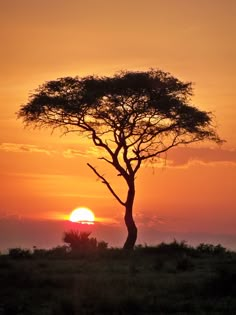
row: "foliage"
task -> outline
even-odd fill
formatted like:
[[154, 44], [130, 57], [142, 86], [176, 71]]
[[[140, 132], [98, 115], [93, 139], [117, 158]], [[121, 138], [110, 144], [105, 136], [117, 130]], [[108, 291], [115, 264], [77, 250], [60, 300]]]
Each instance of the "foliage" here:
[[48, 250], [44, 249], [39, 249], [41, 248], [34, 247], [33, 254], [34, 257], [37, 258], [43, 258], [47, 256], [48, 256]]
[[47, 255], [50, 257], [57, 257], [59, 258], [66, 257], [67, 253], [68, 253], [68, 249], [67, 246], [57, 246], [47, 251]]
[[196, 249], [198, 252], [207, 254], [216, 255], [223, 255], [227, 253], [230, 253], [220, 244], [217, 245], [207, 244], [202, 243], [198, 245]]
[[100, 241], [98, 242], [97, 243], [97, 248], [98, 250], [103, 251], [107, 249], [108, 247], [108, 243], [104, 241]]
[[170, 244], [162, 243], [157, 246], [157, 251], [161, 253], [166, 253], [166, 254], [170, 253], [174, 254], [173, 253], [181, 254], [190, 252], [192, 248], [189, 245], [188, 246], [186, 241], [182, 241], [178, 242], [178, 241], [174, 239], [173, 242], [169, 243]]
[[165, 243], [163, 242], [159, 244], [156, 246], [145, 246], [139, 245], [135, 247], [135, 250], [138, 251], [142, 252], [144, 254], [151, 254], [155, 255], [159, 254], [166, 255], [181, 255], [185, 254], [194, 255], [194, 252], [196, 252], [193, 247], [189, 246], [185, 240], [178, 242], [178, 241], [174, 239], [173, 242], [169, 243]]
[[98, 242], [96, 238], [89, 238], [89, 237], [91, 233], [85, 232], [81, 232], [73, 230], [64, 233], [63, 240], [66, 244], [69, 244], [69, 246], [72, 252], [83, 253], [99, 250], [101, 251], [107, 249], [108, 243], [107, 243], [103, 241]]
[[[98, 142], [94, 144], [104, 146], [97, 137], [109, 133], [108, 139], [114, 139], [121, 146], [120, 150], [124, 148], [125, 142], [122, 146], [122, 141], [136, 139], [130, 145], [142, 146], [143, 150], [134, 152], [135, 162], [140, 158], [144, 159], [150, 152], [144, 141], [149, 142], [153, 137], [173, 132], [178, 139], [174, 140], [186, 142], [186, 137], [193, 134], [195, 138], [189, 138], [190, 141], [202, 140], [206, 137], [215, 140], [219, 140], [213, 128], [209, 125], [212, 120], [210, 113], [204, 112], [189, 104], [192, 88], [191, 83], [183, 83], [169, 74], [159, 70], [152, 70], [145, 72], [122, 72], [112, 77], [102, 77], [90, 76], [82, 78], [77, 77], [73, 78], [67, 77], [47, 82], [41, 86], [32, 94], [28, 103], [21, 108], [19, 115], [28, 123], [32, 123], [44, 126], [66, 127], [87, 132], [93, 136], [93, 131]], [[153, 143], [154, 148], [163, 147], [164, 138], [160, 143]]]
[[14, 259], [27, 258], [31, 258], [32, 256], [32, 255], [31, 251], [27, 249], [15, 248], [10, 248], [8, 251], [8, 253], [9, 257]]

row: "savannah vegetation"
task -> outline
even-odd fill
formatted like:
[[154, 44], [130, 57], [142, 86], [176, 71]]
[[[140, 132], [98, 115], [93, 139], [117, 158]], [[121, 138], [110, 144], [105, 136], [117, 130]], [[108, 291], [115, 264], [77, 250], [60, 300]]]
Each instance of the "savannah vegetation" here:
[[27, 104], [23, 105], [19, 111], [18, 116], [23, 119], [25, 124], [41, 127], [48, 127], [52, 129], [60, 128], [64, 133], [77, 132], [81, 135], [86, 136], [97, 148], [101, 149], [100, 159], [114, 168], [123, 181], [123, 185], [127, 188], [125, 197], [120, 195], [104, 175], [88, 162], [89, 167], [106, 186], [115, 199], [126, 209], [124, 218], [128, 233], [124, 246], [125, 249], [133, 249], [137, 238], [137, 229], [133, 217], [133, 208], [135, 197], [135, 179], [142, 164], [163, 157], [166, 152], [174, 147], [208, 140], [219, 143], [220, 139], [216, 132], [211, 113], [200, 110], [191, 104], [192, 84], [188, 82], [182, 82], [168, 73], [153, 69], [145, 72], [133, 72], [123, 71], [112, 77], [89, 76], [81, 78], [66, 77], [44, 83], [31, 95]]
[[236, 302], [235, 298], [236, 286], [236, 253], [229, 251], [220, 245], [202, 244], [196, 247], [189, 246], [184, 242], [161, 243], [156, 246], [136, 246], [132, 252], [117, 248], [109, 248], [106, 242], [97, 240], [88, 234], [75, 231], [64, 232], [63, 238], [65, 245], [46, 250], [34, 247], [33, 250], [18, 248], [10, 248], [7, 254], [0, 255], [0, 314], [7, 315], [28, 315], [59, 315], [94, 314], [98, 315], [109, 314], [125, 315], [136, 314], [194, 314], [198, 315], [203, 314], [236, 314]]

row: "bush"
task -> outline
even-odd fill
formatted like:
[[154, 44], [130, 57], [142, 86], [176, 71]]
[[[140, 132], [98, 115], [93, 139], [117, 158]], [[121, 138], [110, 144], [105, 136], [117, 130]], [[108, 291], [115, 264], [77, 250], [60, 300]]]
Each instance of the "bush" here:
[[164, 243], [159, 244], [156, 248], [158, 253], [167, 254], [182, 254], [187, 253], [192, 251], [192, 249], [191, 247], [187, 245], [186, 241], [182, 240], [184, 241], [179, 242], [174, 239], [174, 241], [173, 242], [168, 244]]
[[97, 249], [100, 250], [106, 250], [108, 247], [108, 243], [104, 241], [101, 241], [97, 243]]
[[97, 245], [97, 241], [96, 238], [89, 238], [90, 233], [71, 230], [72, 231], [66, 232], [65, 232], [63, 237], [63, 241], [68, 244], [72, 252], [73, 251], [82, 251], [82, 252], [90, 250], [96, 249]]
[[48, 250], [44, 249], [39, 249], [35, 247], [34, 246], [33, 256], [39, 258], [43, 258], [47, 257], [48, 254]]
[[106, 250], [109, 244], [103, 241], [98, 242], [96, 238], [89, 238], [89, 237], [91, 233], [85, 232], [81, 232], [72, 230], [64, 233], [63, 237], [63, 241], [70, 246], [69, 247], [69, 248], [72, 253], [82, 253], [82, 254], [90, 252], [101, 251]]
[[218, 244], [218, 245], [207, 244], [202, 243], [198, 245], [196, 249], [199, 253], [213, 255], [223, 255], [227, 253], [226, 247], [225, 249], [222, 245]]
[[55, 247], [47, 251], [47, 255], [50, 257], [60, 258], [68, 256], [67, 255], [68, 251], [68, 247], [66, 246], [58, 246], [56, 247]]
[[31, 251], [27, 249], [16, 248], [12, 248], [8, 250], [8, 254], [10, 258], [16, 259], [25, 258], [31, 258], [32, 256], [32, 255]]

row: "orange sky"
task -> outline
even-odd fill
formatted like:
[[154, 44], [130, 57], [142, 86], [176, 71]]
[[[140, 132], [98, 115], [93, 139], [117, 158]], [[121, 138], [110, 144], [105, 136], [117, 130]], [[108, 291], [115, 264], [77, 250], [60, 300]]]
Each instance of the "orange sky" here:
[[[138, 175], [135, 209], [136, 220], [140, 229], [139, 242], [159, 242], [160, 233], [173, 236], [177, 233], [196, 233], [215, 236], [215, 240], [220, 242], [224, 235], [235, 235], [235, 241], [229, 243], [236, 248], [236, 195], [233, 187], [236, 181], [236, 132], [235, 128], [236, 70], [236, 46], [235, 42], [236, 22], [236, 2], [229, 0], [224, 1], [186, 0], [131, 0], [127, 1], [89, 0], [36, 0], [0, 1], [1, 61], [0, 125], [1, 129], [0, 138], [1, 189], [0, 194], [0, 239], [6, 239], [7, 226], [15, 223], [16, 239], [20, 239], [19, 235], [23, 220], [29, 219], [32, 226], [41, 220], [63, 217], [78, 206], [90, 207], [102, 224], [94, 233], [110, 243], [122, 242], [126, 236], [122, 224], [123, 210], [86, 165], [88, 161], [106, 173], [110, 172], [107, 166], [97, 161], [94, 149], [86, 140], [75, 136], [60, 137], [60, 133], [51, 134], [50, 130], [25, 130], [21, 121], [16, 120], [15, 112], [26, 102], [30, 91], [45, 81], [60, 77], [91, 74], [110, 75], [121, 69], [144, 70], [154, 67], [167, 71], [182, 80], [194, 82], [195, 94], [192, 102], [202, 109], [213, 111], [217, 119], [219, 134], [228, 141], [220, 148], [211, 144], [204, 144], [197, 148], [179, 149], [169, 153], [166, 165], [145, 166]], [[117, 235], [106, 232], [112, 227], [117, 227]], [[111, 180], [117, 188], [121, 186], [115, 177]], [[26, 244], [22, 235], [22, 240], [18, 245]]]

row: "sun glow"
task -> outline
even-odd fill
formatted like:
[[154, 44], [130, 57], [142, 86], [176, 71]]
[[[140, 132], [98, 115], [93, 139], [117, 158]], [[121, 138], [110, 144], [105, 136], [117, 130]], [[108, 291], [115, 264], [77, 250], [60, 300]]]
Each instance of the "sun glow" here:
[[69, 219], [71, 222], [75, 222], [85, 224], [94, 224], [94, 221], [95, 217], [92, 211], [89, 209], [85, 207], [81, 207], [72, 211], [70, 215]]

